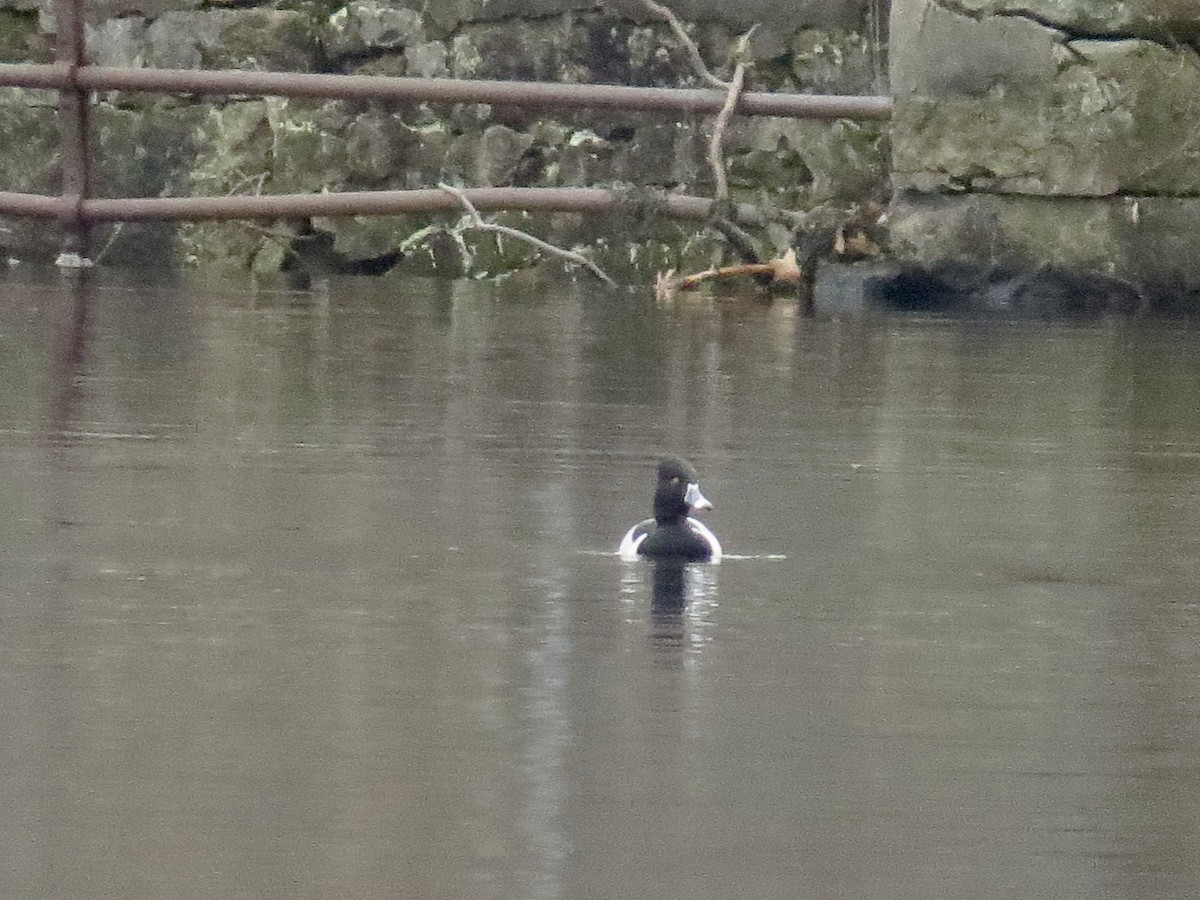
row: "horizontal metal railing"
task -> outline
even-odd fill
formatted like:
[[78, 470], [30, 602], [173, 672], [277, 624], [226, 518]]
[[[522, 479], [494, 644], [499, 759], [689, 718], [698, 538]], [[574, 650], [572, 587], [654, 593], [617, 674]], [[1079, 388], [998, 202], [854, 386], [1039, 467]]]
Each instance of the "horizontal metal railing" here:
[[[616, 108], [641, 111], [692, 113], [715, 113], [721, 109], [726, 95], [715, 89], [652, 88], [614, 85], [294, 73], [235, 70], [120, 68], [83, 65], [76, 68], [61, 64], [0, 64], [0, 85], [63, 90], [154, 92], [200, 95], [264, 95], [392, 102], [472, 103], [547, 108]], [[827, 95], [748, 92], [742, 95], [735, 110], [746, 115], [809, 118], [887, 119], [891, 114], [891, 97], [871, 95]]]
[[[60, 196], [0, 191], [0, 215], [57, 218], [68, 228], [68, 248], [87, 256], [89, 223], [115, 221], [266, 219], [315, 216], [377, 215], [462, 208], [455, 197], [435, 189], [418, 190], [209, 197], [91, 198], [88, 106], [91, 93], [106, 91], [154, 92], [193, 95], [257, 95], [376, 101], [387, 103], [471, 103], [557, 109], [601, 108], [686, 114], [718, 113], [727, 98], [721, 90], [652, 88], [609, 85], [420, 78], [225, 70], [118, 68], [87, 65], [84, 41], [83, 0], [57, 0], [57, 62], [50, 64], [0, 64], [0, 85], [59, 91], [63, 190]], [[893, 103], [888, 96], [848, 96], [747, 92], [740, 97], [735, 110], [746, 115], [810, 118], [887, 119]], [[615, 193], [600, 189], [544, 188], [476, 188], [463, 192], [481, 211], [511, 208], [545, 211], [609, 212], [622, 205]], [[665, 194], [653, 198], [658, 208], [676, 217], [703, 219], [712, 203], [704, 198]]]
[[[70, 218], [76, 215], [89, 222], [176, 220], [222, 220], [292, 218], [315, 216], [390, 215], [418, 212], [463, 210], [457, 197], [438, 189], [263, 195], [245, 195], [101, 199], [0, 192], [0, 211], [36, 218]], [[630, 204], [630, 198], [602, 188], [530, 188], [490, 187], [465, 189], [461, 192], [480, 211], [511, 209], [546, 212], [608, 213]], [[648, 193], [646, 201], [675, 218], [701, 219], [707, 216], [712, 200], [682, 194]]]

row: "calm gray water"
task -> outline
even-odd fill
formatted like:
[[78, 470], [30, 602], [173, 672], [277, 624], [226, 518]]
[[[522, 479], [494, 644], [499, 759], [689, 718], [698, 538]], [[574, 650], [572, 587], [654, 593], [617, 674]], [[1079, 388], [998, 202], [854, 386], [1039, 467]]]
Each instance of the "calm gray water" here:
[[[0, 276], [0, 727], [0, 896], [7, 898], [690, 898], [1192, 898], [1200, 878], [1200, 330], [1167, 324], [986, 325], [862, 314], [801, 318], [785, 303], [687, 298], [672, 305], [529, 278], [490, 285], [340, 280], [303, 294], [211, 282], [135, 285], [106, 276], [86, 291], [16, 272]], [[648, 513], [655, 457], [668, 450], [694, 459], [729, 558], [669, 585], [612, 554], [623, 529]]]

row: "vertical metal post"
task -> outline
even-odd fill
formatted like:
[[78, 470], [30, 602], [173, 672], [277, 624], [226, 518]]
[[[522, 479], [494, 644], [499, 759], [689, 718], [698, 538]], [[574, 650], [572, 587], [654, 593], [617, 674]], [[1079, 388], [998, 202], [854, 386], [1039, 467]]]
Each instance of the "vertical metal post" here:
[[87, 260], [90, 249], [90, 229], [81, 212], [82, 203], [89, 193], [89, 92], [78, 87], [76, 77], [78, 68], [87, 63], [82, 0], [57, 0], [57, 20], [56, 51], [58, 66], [66, 68], [68, 85], [60, 90], [58, 115], [60, 127], [63, 210], [62, 221], [64, 228], [64, 251], [77, 254], [80, 260]]

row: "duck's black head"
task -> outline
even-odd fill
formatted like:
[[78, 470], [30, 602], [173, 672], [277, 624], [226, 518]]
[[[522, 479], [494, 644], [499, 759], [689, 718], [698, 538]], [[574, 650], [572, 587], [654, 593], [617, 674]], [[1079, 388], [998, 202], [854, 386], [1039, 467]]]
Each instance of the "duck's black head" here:
[[694, 467], [682, 459], [671, 457], [660, 460], [657, 471], [658, 480], [654, 498], [654, 514], [657, 525], [678, 524], [686, 519], [694, 510], [711, 509], [712, 505], [699, 490], [699, 477]]

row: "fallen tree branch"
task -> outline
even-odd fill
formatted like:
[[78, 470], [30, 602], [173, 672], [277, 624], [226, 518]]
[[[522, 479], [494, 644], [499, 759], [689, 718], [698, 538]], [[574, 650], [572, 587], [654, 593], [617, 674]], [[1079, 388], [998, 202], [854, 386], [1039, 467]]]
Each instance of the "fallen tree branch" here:
[[724, 238], [743, 263], [761, 263], [762, 255], [753, 237], [746, 231], [731, 220], [713, 212], [710, 216], [709, 225]]
[[470, 227], [476, 230], [486, 231], [504, 235], [526, 242], [538, 249], [583, 267], [609, 287], [616, 287], [616, 283], [593, 262], [578, 252], [563, 249], [518, 229], [489, 222], [483, 219], [476, 208], [463, 191], [448, 184], [439, 182], [439, 189], [454, 196], [468, 213]]
[[658, 274], [655, 285], [655, 297], [660, 300], [670, 300], [679, 291], [694, 290], [707, 281], [743, 276], [766, 277], [773, 284], [779, 286], [799, 285], [804, 278], [794, 250], [790, 248], [783, 256], [764, 263], [748, 263], [711, 269], [679, 278], [674, 277], [674, 271]]
[[744, 263], [736, 265], [709, 269], [683, 277], [678, 282], [676, 287], [680, 290], [692, 290], [697, 288], [705, 281], [744, 275], [759, 276], [775, 276], [775, 267], [769, 263]]

